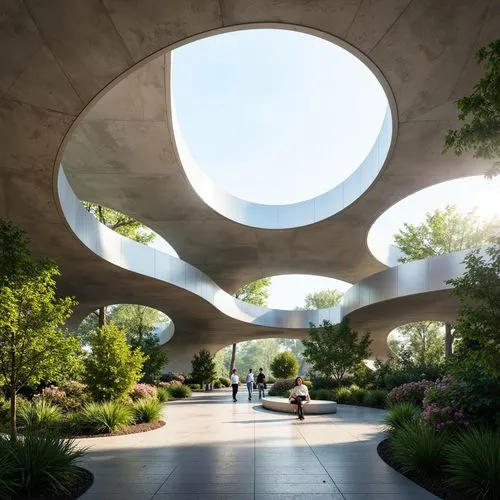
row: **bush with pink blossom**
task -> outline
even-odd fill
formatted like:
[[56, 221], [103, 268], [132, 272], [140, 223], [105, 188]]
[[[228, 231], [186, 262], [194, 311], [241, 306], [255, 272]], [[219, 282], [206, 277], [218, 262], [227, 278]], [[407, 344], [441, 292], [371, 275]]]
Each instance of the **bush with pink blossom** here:
[[417, 406], [422, 407], [426, 391], [432, 383], [425, 379], [419, 381], [411, 382], [403, 384], [392, 389], [388, 396], [388, 400], [390, 404], [401, 403], [406, 402], [411, 403]]
[[135, 385], [130, 393], [130, 397], [131, 397], [133, 401], [136, 401], [144, 399], [157, 399], [157, 388], [148, 384], [140, 383]]

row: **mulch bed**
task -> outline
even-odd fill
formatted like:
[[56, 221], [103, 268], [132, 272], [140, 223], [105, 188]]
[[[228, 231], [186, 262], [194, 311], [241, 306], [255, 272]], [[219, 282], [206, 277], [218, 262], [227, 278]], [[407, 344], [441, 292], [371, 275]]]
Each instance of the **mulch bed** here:
[[67, 436], [73, 439], [96, 438], [100, 438], [117, 436], [133, 434], [146, 432], [154, 430], [162, 427], [167, 424], [163, 421], [156, 421], [158, 422], [153, 422], [137, 424], [131, 425], [123, 428], [112, 433], [100, 434], [90, 434], [71, 436]]
[[27, 497], [23, 497], [19, 500], [72, 500], [76, 499], [85, 493], [93, 483], [94, 478], [91, 472], [77, 466], [78, 472], [75, 476], [73, 483], [69, 487], [69, 494], [56, 496], [52, 494], [48, 495], [40, 495]]
[[377, 452], [382, 460], [394, 469], [423, 488], [442, 499], [449, 500], [471, 500], [471, 497], [466, 495], [456, 488], [448, 485], [442, 477], [431, 477], [411, 476], [399, 471], [394, 461], [392, 451], [390, 444], [390, 439], [385, 439], [377, 446]]

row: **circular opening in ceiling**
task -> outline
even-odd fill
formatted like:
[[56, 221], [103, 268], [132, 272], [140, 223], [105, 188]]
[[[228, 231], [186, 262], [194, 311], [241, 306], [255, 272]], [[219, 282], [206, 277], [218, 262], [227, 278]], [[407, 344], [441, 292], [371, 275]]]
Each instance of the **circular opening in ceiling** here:
[[[175, 109], [174, 130], [180, 158], [192, 183], [202, 197], [216, 210], [223, 213], [220, 201], [213, 206], [199, 190], [190, 173], [194, 162], [204, 178], [204, 191], [208, 180], [237, 201], [268, 206], [290, 206], [325, 195], [335, 187], [352, 179], [348, 193], [337, 192], [336, 201], [305, 223], [299, 220], [297, 226], [312, 223], [338, 211], [354, 201], [373, 181], [384, 162], [390, 146], [392, 130], [387, 96], [377, 76], [357, 57], [347, 50], [323, 38], [302, 32], [278, 29], [253, 29], [215, 35], [186, 45], [173, 51], [171, 93]], [[368, 163], [370, 171], [351, 179], [360, 168]]]

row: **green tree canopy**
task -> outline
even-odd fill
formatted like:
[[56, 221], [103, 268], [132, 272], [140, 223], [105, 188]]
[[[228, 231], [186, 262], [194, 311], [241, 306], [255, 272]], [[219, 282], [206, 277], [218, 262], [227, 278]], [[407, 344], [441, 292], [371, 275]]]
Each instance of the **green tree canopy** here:
[[191, 378], [196, 381], [200, 382], [200, 385], [212, 383], [217, 375], [215, 362], [213, 357], [208, 350], [202, 349], [199, 353], [194, 355], [192, 362], [191, 360], [192, 367]]
[[297, 309], [314, 310], [328, 308], [333, 307], [339, 304], [342, 298], [343, 293], [336, 289], [327, 289], [307, 294], [305, 298], [305, 303], [303, 308], [299, 308]]
[[62, 298], [56, 296], [56, 279], [60, 274], [56, 265], [48, 260], [37, 262], [31, 258], [26, 235], [12, 223], [0, 219], [0, 383], [9, 387], [11, 400], [11, 439], [17, 439], [16, 420], [16, 395], [21, 386], [37, 384], [43, 380], [55, 381], [78, 370], [81, 359], [80, 341], [61, 328], [71, 314], [76, 303], [73, 299], [68, 297]]
[[145, 356], [140, 349], [133, 349], [127, 344], [125, 332], [113, 323], [109, 323], [91, 333], [89, 340], [90, 351], [85, 360], [85, 373], [84, 378], [93, 397], [98, 400], [107, 400], [120, 399], [126, 396], [141, 377]]
[[334, 325], [330, 322], [326, 320], [318, 327], [311, 325], [309, 332], [309, 339], [302, 341], [305, 347], [304, 354], [305, 358], [310, 362], [314, 370], [328, 377], [333, 377], [340, 381], [351, 370], [370, 355], [370, 348], [371, 340], [369, 334], [365, 334], [361, 339], [358, 339], [358, 334], [349, 327], [348, 319], [344, 319], [340, 324]]
[[419, 225], [406, 224], [394, 237], [396, 244], [405, 255], [398, 260], [402, 262], [410, 262], [438, 255], [442, 255], [461, 250], [478, 247], [487, 243], [498, 234], [500, 223], [497, 219], [484, 223], [474, 211], [462, 215], [454, 205], [449, 205], [443, 210], [437, 210], [432, 213], [426, 213], [425, 222]]
[[390, 346], [394, 353], [396, 355], [410, 361], [412, 365], [417, 366], [438, 365], [444, 360], [444, 326], [441, 322], [427, 321], [420, 322], [411, 323], [398, 328], [398, 333], [399, 339], [395, 342], [391, 342]]
[[476, 54], [477, 63], [484, 63], [485, 67], [484, 75], [475, 86], [472, 94], [458, 100], [457, 105], [460, 120], [466, 122], [457, 130], [449, 130], [445, 139], [444, 152], [452, 150], [458, 157], [467, 151], [474, 151], [474, 157], [493, 161], [491, 168], [486, 173], [487, 177], [492, 177], [500, 173], [500, 117], [500, 38], [487, 46], [480, 49]]
[[275, 356], [271, 364], [271, 370], [274, 377], [287, 379], [296, 376], [299, 368], [299, 364], [297, 358], [290, 352], [285, 351], [280, 353]]
[[240, 300], [262, 307], [266, 307], [269, 296], [269, 288], [271, 284], [271, 278], [263, 278], [250, 283], [245, 285], [238, 290], [234, 295], [234, 297]]
[[265, 373], [269, 373], [270, 367], [273, 360], [276, 355], [280, 350], [280, 346], [277, 339], [260, 339], [240, 343], [237, 355], [236, 366], [241, 370], [247, 371], [251, 367], [257, 373], [259, 368], [263, 368]]

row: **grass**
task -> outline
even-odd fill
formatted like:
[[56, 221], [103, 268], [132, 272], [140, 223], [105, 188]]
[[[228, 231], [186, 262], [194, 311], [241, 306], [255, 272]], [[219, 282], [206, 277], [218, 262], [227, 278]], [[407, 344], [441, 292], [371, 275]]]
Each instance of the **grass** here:
[[89, 431], [96, 434], [113, 432], [129, 425], [133, 422], [134, 414], [133, 409], [120, 402], [114, 401], [99, 403], [93, 402], [87, 403], [82, 410], [75, 415], [76, 424], [85, 432]]
[[391, 445], [395, 462], [400, 470], [404, 473], [420, 476], [434, 476], [440, 471], [445, 462], [445, 452], [449, 439], [449, 434], [444, 431], [438, 431], [433, 427], [425, 424], [419, 421], [409, 421], [393, 431], [391, 438]]
[[27, 428], [33, 428], [31, 429], [42, 428], [55, 427], [62, 417], [62, 413], [61, 409], [53, 405], [42, 399], [27, 405], [20, 406], [18, 410], [18, 421]]
[[169, 401], [170, 397], [170, 393], [168, 389], [161, 387], [160, 386], [157, 390], [157, 397], [159, 402], [161, 403], [165, 403]]
[[135, 402], [133, 407], [134, 415], [134, 421], [137, 423], [143, 423], [156, 422], [160, 420], [162, 408], [162, 404], [158, 400], [150, 399], [143, 399]]
[[387, 398], [387, 392], [383, 390], [370, 390], [364, 395], [363, 403], [371, 407], [384, 408], [386, 404]]
[[350, 397], [350, 401], [356, 404], [364, 403], [363, 402], [367, 393], [366, 389], [354, 388], [351, 391]]
[[449, 479], [449, 483], [463, 489], [471, 498], [492, 499], [500, 499], [500, 430], [469, 429], [461, 432], [453, 442], [446, 449], [447, 464], [444, 469]]
[[175, 386], [168, 389], [170, 393], [170, 395], [174, 398], [187, 398], [191, 396], [192, 394], [191, 388], [186, 385], [182, 385], [180, 386]]
[[391, 433], [407, 424], [407, 423], [416, 421], [420, 413], [420, 409], [408, 401], [403, 403], [397, 403], [390, 406], [385, 418], [386, 430]]
[[338, 403], [346, 403], [350, 400], [351, 392], [349, 388], [345, 387], [341, 387], [335, 390], [335, 398]]
[[0, 440], [0, 498], [5, 498], [5, 499], [13, 497], [15, 492], [20, 488], [20, 479], [17, 474], [18, 470], [12, 455], [12, 447], [11, 443], [7, 437], [2, 437]]

